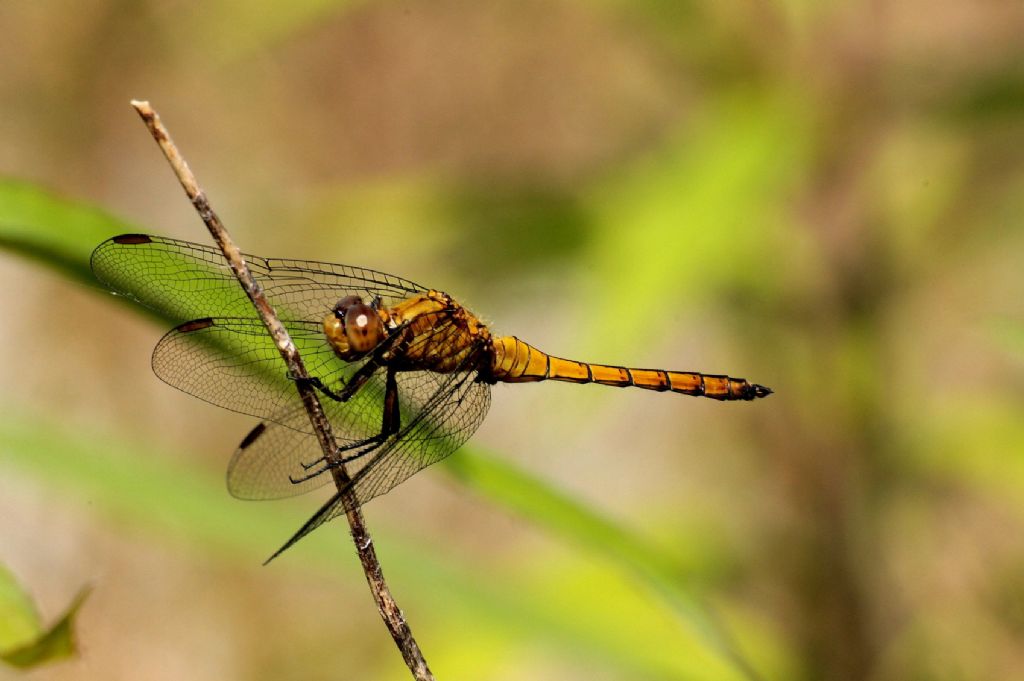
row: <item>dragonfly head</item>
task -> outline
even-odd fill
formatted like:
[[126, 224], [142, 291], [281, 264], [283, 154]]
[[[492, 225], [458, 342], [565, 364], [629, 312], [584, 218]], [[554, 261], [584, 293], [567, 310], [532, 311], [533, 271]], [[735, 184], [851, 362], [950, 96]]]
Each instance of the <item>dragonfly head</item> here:
[[348, 361], [357, 359], [363, 356], [383, 341], [386, 335], [382, 320], [377, 310], [363, 302], [359, 296], [350, 295], [341, 298], [324, 320], [324, 332], [336, 353], [340, 358]]

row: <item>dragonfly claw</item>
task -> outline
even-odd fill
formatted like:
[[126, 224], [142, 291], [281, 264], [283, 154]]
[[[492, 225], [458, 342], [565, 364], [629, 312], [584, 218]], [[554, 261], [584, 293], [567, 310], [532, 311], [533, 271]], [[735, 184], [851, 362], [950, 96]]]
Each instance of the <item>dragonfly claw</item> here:
[[[313, 387], [325, 395], [333, 400], [340, 401], [344, 401], [340, 394], [330, 389], [322, 382], [320, 378], [314, 376], [308, 377], [296, 376], [291, 370], [287, 370], [285, 375], [287, 380], [293, 381], [297, 384]], [[343, 388], [346, 384], [343, 379], [339, 379], [341, 385]]]
[[308, 463], [300, 461], [300, 465], [307, 471], [313, 468], [318, 466], [324, 462], [324, 458], [320, 456], [320, 458]]
[[305, 376], [298, 376], [289, 369], [285, 374], [286, 379], [301, 385], [307, 385], [316, 388], [320, 387], [320, 382], [318, 378]]
[[328, 464], [325, 465], [312, 472], [310, 472], [298, 477], [289, 474], [288, 478], [291, 484], [295, 485], [300, 484], [313, 478], [318, 476], [332, 467]]

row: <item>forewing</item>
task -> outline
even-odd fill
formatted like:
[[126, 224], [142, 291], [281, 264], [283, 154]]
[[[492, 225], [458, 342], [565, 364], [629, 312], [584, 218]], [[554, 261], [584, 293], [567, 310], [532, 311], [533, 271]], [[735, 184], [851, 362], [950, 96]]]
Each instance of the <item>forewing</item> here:
[[[95, 277], [111, 290], [176, 319], [187, 320], [211, 316], [238, 317], [256, 317], [256, 313], [219, 249], [190, 242], [149, 235], [122, 235], [103, 242], [92, 252], [91, 265]], [[284, 319], [321, 320], [339, 299], [346, 295], [358, 295], [368, 302], [379, 295], [387, 306], [393, 305], [425, 289], [417, 284], [395, 276], [363, 268], [324, 262], [264, 257], [244, 254], [244, 258], [280, 317]]]

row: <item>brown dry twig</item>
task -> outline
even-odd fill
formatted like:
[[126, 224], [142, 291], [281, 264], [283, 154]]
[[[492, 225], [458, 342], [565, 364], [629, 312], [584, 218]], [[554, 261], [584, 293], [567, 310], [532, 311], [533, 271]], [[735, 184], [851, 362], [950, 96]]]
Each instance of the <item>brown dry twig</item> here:
[[[139, 114], [158, 143], [192, 203], [216, 242], [273, 339], [290, 374], [300, 379], [309, 378], [296, 347], [244, 261], [240, 251], [234, 243], [167, 132], [158, 115], [148, 102], [132, 100], [131, 104]], [[433, 676], [411, 631], [387, 586], [372, 541], [357, 503], [344, 505], [355, 510], [346, 511], [354, 544], [372, 594], [380, 613], [414, 678], [420, 681], [433, 681]], [[350, 479], [349, 475], [339, 457], [331, 428], [315, 389], [308, 381], [296, 380], [296, 387], [307, 412], [339, 492], [344, 496]]]

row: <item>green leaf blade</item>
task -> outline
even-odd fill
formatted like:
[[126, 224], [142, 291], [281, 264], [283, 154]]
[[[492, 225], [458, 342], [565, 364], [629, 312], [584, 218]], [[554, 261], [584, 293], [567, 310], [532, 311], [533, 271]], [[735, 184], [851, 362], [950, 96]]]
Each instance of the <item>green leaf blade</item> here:
[[20, 586], [12, 573], [0, 564], [0, 659], [15, 668], [28, 669], [73, 656], [77, 651], [74, 629], [76, 617], [89, 593], [89, 588], [82, 589], [56, 623], [47, 630], [43, 629], [42, 623], [34, 604], [27, 592]]

